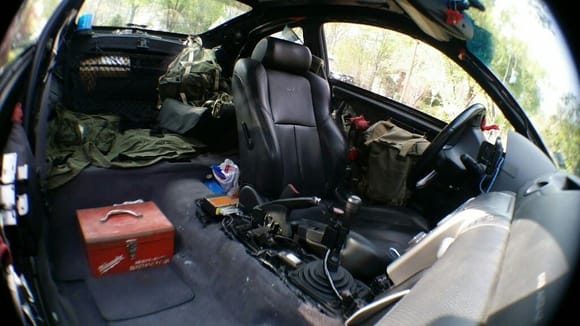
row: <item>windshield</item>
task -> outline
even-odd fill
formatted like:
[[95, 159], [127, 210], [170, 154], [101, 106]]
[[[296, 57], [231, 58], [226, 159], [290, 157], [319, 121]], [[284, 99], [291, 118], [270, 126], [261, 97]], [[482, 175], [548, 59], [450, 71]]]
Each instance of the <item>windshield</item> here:
[[469, 14], [474, 20], [477, 26], [474, 37], [467, 45], [495, 74], [506, 86], [524, 109], [543, 138], [559, 166], [580, 176], [580, 109], [580, 89], [576, 68], [561, 32], [551, 13], [544, 3], [539, 0], [522, 1], [518, 0], [502, 1], [484, 0], [485, 11], [470, 10]]
[[199, 34], [215, 27], [224, 22], [250, 11], [251, 7], [234, 0], [194, 0], [190, 1], [176, 0], [131, 0], [127, 1], [111, 0], [86, 0], [80, 11], [80, 17], [84, 14], [92, 14], [92, 26], [101, 26], [124, 27], [131, 26], [162, 31], [189, 34]]

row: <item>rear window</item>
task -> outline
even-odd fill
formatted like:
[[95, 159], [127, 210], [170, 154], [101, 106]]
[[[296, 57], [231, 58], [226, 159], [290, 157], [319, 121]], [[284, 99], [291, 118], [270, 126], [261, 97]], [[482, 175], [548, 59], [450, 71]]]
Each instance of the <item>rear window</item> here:
[[79, 17], [85, 14], [92, 14], [92, 26], [128, 27], [133, 26], [153, 30], [189, 34], [200, 34], [251, 10], [249, 6], [235, 0], [193, 0], [189, 1], [177, 0], [131, 0], [127, 1], [111, 0], [87, 0], [81, 9]]

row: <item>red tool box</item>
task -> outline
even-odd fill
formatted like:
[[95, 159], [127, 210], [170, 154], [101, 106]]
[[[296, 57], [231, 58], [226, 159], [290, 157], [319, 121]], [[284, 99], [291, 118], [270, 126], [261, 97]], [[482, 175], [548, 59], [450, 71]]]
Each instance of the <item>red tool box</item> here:
[[110, 274], [130, 271], [167, 264], [170, 262], [174, 249], [174, 237], [175, 231], [174, 227], [154, 202], [148, 201], [141, 203], [119, 205], [77, 210], [77, 217], [85, 243], [89, 264], [93, 275], [97, 277]]

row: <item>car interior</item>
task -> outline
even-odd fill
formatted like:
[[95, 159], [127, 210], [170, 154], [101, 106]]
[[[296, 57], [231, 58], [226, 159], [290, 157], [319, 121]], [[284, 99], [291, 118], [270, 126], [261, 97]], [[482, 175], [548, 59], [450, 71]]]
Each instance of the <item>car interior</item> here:
[[[257, 44], [250, 58], [240, 59], [236, 64], [232, 81], [240, 143], [239, 152], [240, 167], [244, 172], [245, 187], [240, 192], [241, 205], [248, 207], [264, 205], [264, 201], [278, 199], [290, 183], [299, 192], [282, 199], [293, 208], [286, 221], [301, 219], [324, 222], [332, 213], [323, 209], [298, 210], [301, 201], [305, 202], [301, 206], [312, 206], [311, 196], [320, 196], [330, 200], [329, 204], [343, 208], [347, 201], [344, 193], [346, 158], [346, 144], [343, 135], [330, 115], [330, 94], [325, 79], [309, 71], [312, 57], [307, 47], [274, 38], [265, 38]], [[352, 222], [351, 236], [356, 233], [375, 245], [364, 254], [360, 252], [361, 248], [351, 248], [352, 253], [343, 259], [343, 263], [358, 269], [355, 274], [373, 277], [372, 273], [379, 271], [392, 260], [391, 253], [404, 250], [408, 241], [419, 232], [428, 230], [428, 222], [416, 212], [406, 208], [382, 205], [384, 207], [363, 205]], [[321, 226], [305, 226], [306, 242], [315, 243], [322, 239]], [[365, 261], [362, 255], [374, 258]]]
[[[308, 37], [305, 45], [271, 36], [289, 25], [303, 24], [305, 32], [315, 30], [322, 19], [314, 14], [314, 19], [264, 18], [263, 24], [236, 25], [199, 36], [220, 64], [224, 92], [231, 96], [232, 104], [221, 107], [218, 115], [205, 110], [189, 134], [179, 136], [159, 125], [159, 113], [165, 103], [159, 98], [159, 78], [184, 47], [183, 35], [164, 33], [162, 38], [138, 27], [93, 29], [90, 33], [75, 30], [73, 16], [63, 24], [53, 21], [54, 51], [29, 53], [30, 67], [15, 70], [6, 89], [25, 89], [32, 94], [4, 93], [7, 103], [24, 105], [24, 122], [3, 130], [10, 133], [3, 160], [15, 168], [12, 183], [18, 194], [28, 194], [17, 228], [6, 228], [17, 273], [25, 276], [37, 300], [19, 302], [29, 308], [23, 317], [33, 324], [78, 325], [349, 325], [550, 324], [575, 272], [580, 224], [577, 214], [580, 194], [579, 177], [557, 170], [552, 161], [525, 136], [512, 130], [505, 139], [487, 140], [484, 130], [486, 107], [481, 104], [470, 105], [448, 124], [363, 93], [327, 74], [323, 45]], [[175, 250], [168, 265], [100, 277], [92, 276], [77, 218], [77, 210], [139, 201], [154, 201], [175, 227]], [[366, 126], [389, 122], [421, 142], [424, 150], [404, 173], [401, 186], [406, 195], [401, 203], [375, 200], [359, 187], [361, 178], [381, 179], [368, 173], [368, 161], [381, 154], [367, 148], [353, 118], [363, 115]], [[213, 216], [202, 207], [203, 200], [218, 195], [210, 186], [212, 168], [230, 158], [240, 169], [238, 205], [231, 215]], [[347, 156], [354, 142], [360, 159]], [[112, 138], [125, 139], [122, 148], [114, 148]], [[386, 188], [396, 186], [383, 179]]]

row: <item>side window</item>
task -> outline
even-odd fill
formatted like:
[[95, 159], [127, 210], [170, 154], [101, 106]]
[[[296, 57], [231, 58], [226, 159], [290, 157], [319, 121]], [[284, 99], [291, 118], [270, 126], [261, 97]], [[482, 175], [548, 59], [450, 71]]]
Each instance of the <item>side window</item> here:
[[[488, 121], [498, 123], [494, 113], [495, 105], [479, 86], [461, 67], [434, 48], [420, 41], [394, 31], [372, 26], [349, 23], [326, 23], [324, 29], [329, 59], [329, 67], [330, 77], [363, 88], [431, 115], [445, 122], [449, 122], [469, 105], [477, 102], [485, 105], [488, 109]], [[502, 118], [504, 127], [508, 125]]]
[[22, 4], [12, 22], [6, 31], [6, 35], [4, 35], [4, 40], [0, 46], [0, 74], [6, 65], [18, 57], [26, 48], [35, 43], [50, 16], [62, 0], [30, 1], [18, 1]]

